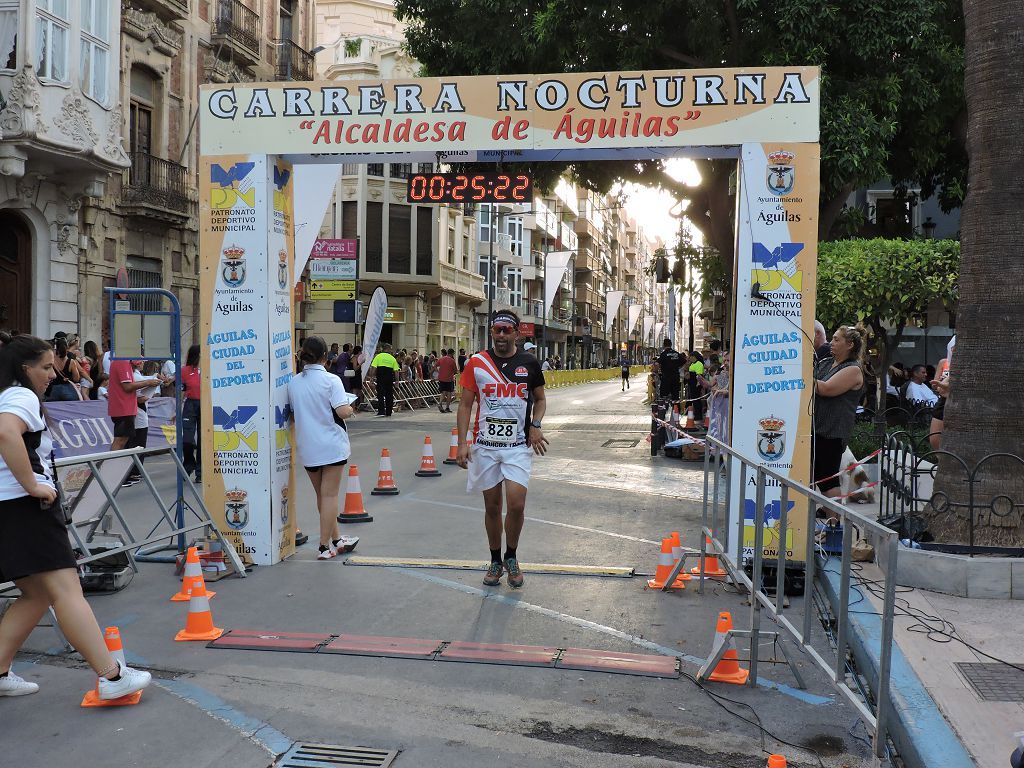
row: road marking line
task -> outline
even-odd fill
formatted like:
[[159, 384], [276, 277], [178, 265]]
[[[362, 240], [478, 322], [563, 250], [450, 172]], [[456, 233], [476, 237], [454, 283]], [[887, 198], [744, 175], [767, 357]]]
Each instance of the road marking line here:
[[[362, 566], [430, 568], [472, 570], [486, 571], [488, 563], [483, 560], [462, 560], [437, 558], [378, 557], [357, 555], [347, 557], [344, 561], [345, 565]], [[520, 562], [520, 567], [524, 572], [550, 574], [594, 576], [629, 578], [634, 575], [634, 567], [533, 563]]]
[[155, 680], [153, 684], [161, 688], [204, 711], [207, 715], [224, 723], [243, 734], [247, 738], [260, 746], [273, 756], [277, 757], [291, 749], [295, 742], [268, 724], [244, 713], [236, 709], [215, 695], [198, 686], [179, 679], [167, 680]]
[[[533, 522], [567, 528], [591, 533], [595, 533], [616, 538], [659, 546], [660, 542], [645, 539], [628, 535], [579, 526], [527, 516], [524, 519]], [[455, 504], [418, 497], [408, 496], [406, 500], [420, 502], [483, 513], [483, 509], [466, 505]]]
[[[674, 656], [697, 666], [702, 666], [706, 660], [630, 634], [614, 628], [537, 605], [506, 595], [494, 592], [490, 592], [419, 571], [400, 568], [399, 572], [427, 582], [516, 608], [545, 616], [570, 624], [624, 640], [634, 645], [666, 655]], [[757, 682], [759, 686], [776, 690], [808, 704], [819, 706], [833, 703], [832, 699], [817, 695], [760, 677]]]

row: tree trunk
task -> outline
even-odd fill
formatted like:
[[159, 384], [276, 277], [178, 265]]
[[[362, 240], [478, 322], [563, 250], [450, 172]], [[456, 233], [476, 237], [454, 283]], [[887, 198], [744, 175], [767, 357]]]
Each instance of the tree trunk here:
[[[1024, 5], [1020, 0], [964, 0], [965, 32], [965, 83], [968, 117], [969, 186], [962, 213], [960, 291], [956, 346], [953, 355], [942, 448], [962, 459], [971, 470], [987, 455], [1000, 452], [1024, 455], [1020, 416], [1024, 400], [1024, 288], [1022, 248], [1024, 241], [1024, 144], [1019, 137], [1024, 104]], [[975, 477], [973, 533], [968, 508], [944, 504], [968, 504], [968, 486], [964, 468], [952, 457], [941, 455], [934, 503], [927, 511], [930, 531], [938, 541], [1020, 547], [1024, 542], [1024, 464], [1001, 459], [986, 461]]]

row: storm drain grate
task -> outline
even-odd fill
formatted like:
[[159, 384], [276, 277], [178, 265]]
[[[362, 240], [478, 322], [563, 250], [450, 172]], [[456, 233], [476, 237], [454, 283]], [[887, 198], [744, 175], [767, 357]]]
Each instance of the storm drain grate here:
[[362, 747], [351, 747], [321, 744], [297, 744], [280, 758], [276, 768], [331, 768], [339, 766], [361, 766], [365, 768], [386, 768], [392, 764], [399, 754], [398, 750], [384, 750]]
[[609, 439], [601, 447], [608, 448], [634, 448], [638, 446], [640, 441], [637, 439]]
[[987, 701], [1014, 702], [1024, 702], [1024, 671], [999, 663], [957, 662], [957, 666], [964, 677], [973, 688], [980, 699]]

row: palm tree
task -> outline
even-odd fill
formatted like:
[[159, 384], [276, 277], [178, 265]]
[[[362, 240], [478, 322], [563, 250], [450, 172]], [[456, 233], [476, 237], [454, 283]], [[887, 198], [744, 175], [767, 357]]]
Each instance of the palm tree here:
[[[965, 84], [968, 123], [969, 187], [962, 213], [960, 292], [956, 343], [951, 370], [951, 393], [946, 410], [943, 449], [959, 455], [971, 467], [988, 454], [1003, 452], [1024, 455], [1024, 434], [1019, 426], [1024, 399], [1024, 231], [1024, 143], [1020, 138], [1022, 96], [1024, 89], [1024, 4], [1021, 0], [964, 0], [965, 34]], [[974, 534], [975, 545], [1024, 546], [1024, 468], [1019, 462], [988, 461], [975, 490], [975, 502], [987, 505], [995, 498], [995, 512], [984, 515]], [[969, 538], [966, 511], [941, 513], [933, 509], [929, 513], [931, 531], [938, 541], [967, 543]], [[954, 503], [967, 501], [964, 472], [951, 457], [941, 457], [936, 489]], [[1007, 497], [1020, 506], [1011, 509]]]

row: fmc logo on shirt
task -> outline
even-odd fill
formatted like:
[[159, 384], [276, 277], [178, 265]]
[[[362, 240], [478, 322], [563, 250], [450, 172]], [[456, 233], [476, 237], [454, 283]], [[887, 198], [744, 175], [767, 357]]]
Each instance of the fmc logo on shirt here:
[[483, 395], [488, 398], [495, 397], [518, 397], [524, 399], [527, 397], [527, 383], [486, 383], [482, 388]]

